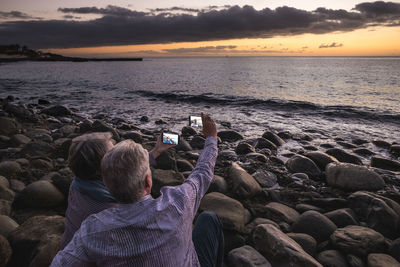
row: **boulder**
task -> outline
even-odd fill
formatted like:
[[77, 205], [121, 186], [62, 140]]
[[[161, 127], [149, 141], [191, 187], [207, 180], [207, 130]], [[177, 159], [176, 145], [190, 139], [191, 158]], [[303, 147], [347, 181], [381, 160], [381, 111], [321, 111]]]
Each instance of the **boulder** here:
[[262, 215], [266, 218], [270, 219], [278, 224], [282, 222], [285, 222], [289, 224], [292, 224], [298, 220], [300, 216], [298, 212], [295, 210], [283, 204], [276, 202], [271, 202], [266, 205], [259, 211], [261, 216]]
[[177, 165], [176, 160], [174, 156], [174, 153], [170, 150], [169, 150], [162, 153], [155, 159], [156, 163], [156, 167], [157, 169], [170, 170], [177, 170]]
[[331, 235], [330, 239], [333, 246], [343, 252], [347, 254], [352, 254], [357, 255], [361, 257], [365, 257], [370, 253], [386, 251], [387, 245], [384, 236], [377, 232], [372, 229], [366, 227], [353, 225], [350, 225], [343, 228], [339, 228]]
[[317, 261], [303, 250], [301, 246], [273, 225], [269, 224], [261, 224], [256, 227], [253, 236], [255, 247], [259, 252], [271, 262], [272, 266], [292, 266], [323, 267]]
[[369, 227], [382, 234], [387, 237], [392, 238], [398, 235], [399, 224], [400, 218], [400, 205], [392, 200], [370, 192], [366, 192], [360, 191], [352, 194], [348, 197], [349, 207], [354, 210], [357, 215], [361, 221], [365, 221]]
[[79, 128], [78, 126], [72, 125], [65, 125], [63, 126], [59, 129], [62, 135], [66, 137], [70, 135], [71, 134], [78, 132]]
[[348, 254], [347, 256], [347, 260], [348, 264], [352, 267], [365, 267], [365, 265], [363, 261], [360, 257], [356, 256], [357, 255]]
[[12, 257], [10, 261], [10, 266], [49, 266], [57, 252], [59, 251], [61, 238], [64, 230], [64, 217], [58, 216], [37, 216], [29, 219], [12, 232], [9, 234], [9, 241], [13, 250]]
[[339, 161], [335, 158], [323, 152], [319, 151], [311, 151], [313, 152], [309, 152], [305, 153], [305, 156], [309, 158], [318, 166], [321, 171], [325, 171], [326, 166], [330, 163], [333, 162], [337, 162]]
[[204, 138], [200, 136], [194, 136], [190, 141], [189, 143], [192, 148], [199, 149], [203, 149], [203, 148], [205, 144], [205, 138]]
[[73, 112], [68, 108], [64, 106], [60, 105], [55, 105], [48, 107], [42, 110], [41, 113], [43, 113], [52, 116], [68, 116], [73, 114]]
[[368, 267], [384, 267], [382, 266], [389, 267], [400, 267], [400, 263], [395, 259], [389, 255], [380, 253], [372, 253], [370, 254], [369, 254], [367, 259], [368, 263]]
[[137, 143], [142, 143], [143, 141], [142, 134], [140, 132], [134, 131], [129, 131], [127, 132], [126, 132], [121, 136], [125, 139], [130, 139]]
[[10, 215], [11, 211], [11, 208], [12, 202], [8, 200], [0, 199], [0, 215], [8, 215], [6, 216]]
[[300, 215], [299, 219], [293, 224], [292, 228], [293, 232], [310, 234], [308, 235], [312, 236], [319, 243], [323, 241], [328, 240], [330, 236], [337, 228], [335, 224], [329, 219], [321, 213], [314, 211], [307, 211]]
[[371, 160], [371, 166], [374, 167], [387, 170], [394, 171], [400, 171], [400, 162], [383, 158], [379, 157], [372, 157]]
[[186, 140], [182, 138], [180, 138], [179, 141], [178, 145], [175, 147], [176, 151], [191, 151], [192, 149], [191, 145]]
[[64, 200], [64, 196], [51, 182], [43, 180], [38, 181], [34, 182], [25, 187], [25, 189], [18, 194], [15, 200], [14, 204], [18, 207], [46, 208], [55, 207], [63, 204]]
[[59, 157], [65, 159], [67, 159], [69, 154], [69, 149], [72, 143], [72, 139], [70, 138], [59, 138], [54, 141], [55, 149], [55, 157]]
[[338, 144], [345, 148], [351, 149], [356, 148], [357, 148], [357, 146], [351, 143], [350, 143], [343, 141], [337, 141]]
[[218, 155], [218, 159], [222, 160], [235, 161], [238, 159], [237, 155], [234, 151], [228, 150], [224, 150], [220, 151]]
[[149, 122], [150, 120], [151, 119], [147, 116], [142, 116], [140, 119], [141, 122]]
[[1, 185], [0, 186], [0, 199], [9, 201], [13, 201], [14, 199], [15, 193], [7, 187], [5, 187]]
[[396, 238], [391, 244], [389, 250], [389, 254], [393, 257], [398, 261], [400, 261], [400, 238]]
[[257, 226], [261, 224], [271, 224], [278, 228], [278, 229], [280, 228], [278, 224], [271, 220], [265, 218], [261, 218], [260, 217], [256, 218], [245, 226], [245, 230], [243, 231], [247, 234], [251, 234], [255, 228]]
[[266, 131], [262, 136], [262, 138], [264, 138], [270, 141], [276, 145], [278, 147], [286, 143], [285, 142], [285, 141], [277, 135], [274, 133], [270, 131]]
[[261, 170], [258, 170], [254, 173], [252, 175], [256, 181], [260, 184], [261, 187], [271, 187], [277, 184], [277, 176], [273, 173], [272, 172], [260, 169]]
[[316, 258], [324, 267], [349, 267], [349, 266], [344, 256], [340, 251], [336, 250], [326, 250], [319, 253]]
[[267, 139], [263, 138], [258, 138], [255, 143], [255, 148], [259, 149], [263, 149], [265, 148], [276, 151], [277, 150], [277, 146], [274, 143]]
[[193, 127], [189, 126], [184, 126], [181, 131], [182, 135], [185, 136], [192, 136], [197, 134], [197, 132]]
[[242, 143], [238, 144], [238, 145], [235, 150], [236, 154], [241, 155], [250, 153], [255, 152], [255, 148], [249, 144], [247, 143]]
[[6, 177], [0, 175], [0, 186], [4, 187], [5, 188], [10, 188], [10, 183], [7, 178], [4, 178]]
[[226, 181], [223, 177], [216, 175], [214, 175], [214, 177], [209, 187], [208, 192], [219, 192], [223, 194], [226, 194], [228, 191], [228, 185]]
[[300, 155], [295, 155], [289, 159], [286, 163], [286, 166], [290, 172], [295, 173], [304, 173], [313, 178], [318, 178], [321, 174], [321, 172], [317, 165], [310, 159], [304, 156]]
[[335, 223], [335, 224], [338, 228], [342, 228], [348, 225], [358, 225], [356, 214], [355, 215], [354, 211], [348, 208], [343, 208], [345, 209], [339, 209], [323, 214], [327, 217], [333, 222]]
[[29, 156], [30, 157], [46, 157], [53, 153], [54, 151], [54, 146], [46, 142], [38, 140], [39, 141], [32, 141], [26, 144], [21, 151], [20, 154], [21, 155], [25, 157]]
[[0, 175], [7, 177], [9, 179], [13, 178], [14, 177], [19, 174], [22, 170], [19, 164], [15, 161], [2, 161], [4, 162], [0, 162]]
[[10, 140], [11, 145], [12, 145], [16, 147], [21, 146], [19, 145], [24, 145], [30, 142], [31, 140], [30, 138], [25, 135], [21, 134], [16, 134], [12, 136]]
[[108, 124], [103, 121], [99, 120], [95, 120], [92, 125], [91, 127], [93, 132], [109, 132], [112, 134], [113, 138], [114, 139], [118, 141], [120, 138], [119, 134], [117, 132], [112, 126]]
[[249, 160], [257, 161], [265, 163], [266, 161], [267, 163], [267, 157], [263, 154], [255, 152], [251, 152], [251, 153], [246, 154], [246, 158]]
[[259, 266], [268, 267], [272, 267], [272, 265], [256, 250], [252, 247], [247, 245], [231, 250], [228, 255], [228, 260], [229, 266], [236, 267], [255, 267]]
[[243, 136], [239, 133], [237, 131], [231, 130], [225, 130], [223, 131], [219, 131], [218, 133], [218, 137], [220, 137], [222, 141], [232, 142], [237, 141], [243, 139]]
[[325, 211], [321, 208], [317, 207], [313, 205], [301, 203], [300, 203], [298, 204], [297, 204], [295, 208], [298, 212], [303, 213], [307, 211], [312, 210], [316, 211], [320, 213], [324, 213]]
[[398, 144], [393, 144], [390, 148], [390, 152], [394, 155], [399, 157], [400, 155], [400, 145]]
[[364, 190], [375, 191], [381, 189], [385, 186], [385, 182], [380, 175], [363, 166], [360, 166], [348, 163], [329, 163], [326, 168], [326, 177], [328, 185], [340, 188], [347, 191], [353, 191]]
[[153, 179], [152, 194], [155, 196], [159, 196], [160, 192], [160, 189], [164, 186], [174, 186], [179, 185], [183, 183], [185, 179], [183, 175], [181, 173], [170, 170], [156, 169], [152, 169], [152, 181]]
[[182, 159], [180, 159], [176, 161], [177, 167], [180, 172], [191, 171], [195, 168], [194, 167], [189, 161]]
[[350, 154], [345, 151], [341, 149], [335, 148], [331, 148], [326, 151], [326, 153], [332, 156], [341, 162], [350, 163], [358, 165], [362, 165], [362, 161], [361, 160], [358, 156]]
[[4, 135], [8, 136], [17, 132], [17, 131], [20, 127], [19, 125], [14, 119], [6, 117], [0, 117], [0, 135]]
[[10, 259], [12, 254], [12, 249], [8, 241], [4, 236], [0, 235], [0, 266], [6, 266]]
[[0, 235], [1, 235], [7, 238], [10, 232], [11, 232], [16, 229], [19, 225], [13, 219], [6, 215], [0, 215]]
[[237, 196], [241, 198], [247, 198], [252, 197], [261, 192], [262, 190], [260, 186], [254, 178], [236, 163], [232, 163], [228, 170], [228, 184], [230, 184], [232, 192]]
[[201, 201], [199, 210], [205, 210], [212, 211], [216, 213], [221, 221], [223, 228], [229, 230], [242, 231], [247, 221], [246, 211], [242, 204], [238, 201], [229, 197], [218, 192], [211, 192], [213, 193], [206, 194]]
[[287, 235], [300, 245], [303, 249], [305, 251], [309, 254], [309, 255], [314, 256], [315, 252], [316, 252], [317, 244], [316, 240], [311, 236], [307, 234], [301, 233], [288, 233]]
[[59, 173], [55, 173], [55, 175], [52, 175], [51, 180], [55, 187], [60, 190], [63, 194], [65, 198], [68, 198], [69, 194], [70, 185], [71, 185], [73, 179], [72, 176], [68, 176], [62, 175]]
[[242, 247], [242, 246], [246, 245], [246, 241], [243, 235], [242, 235], [237, 232], [236, 231], [223, 229], [224, 239], [224, 255], [226, 255], [232, 250], [236, 248]]
[[390, 149], [391, 144], [389, 142], [382, 140], [373, 140], [372, 142], [375, 146], [388, 149], [389, 147]]
[[370, 150], [366, 148], [356, 148], [358, 149], [354, 149], [353, 152], [360, 155], [364, 156], [368, 156], [376, 154]]

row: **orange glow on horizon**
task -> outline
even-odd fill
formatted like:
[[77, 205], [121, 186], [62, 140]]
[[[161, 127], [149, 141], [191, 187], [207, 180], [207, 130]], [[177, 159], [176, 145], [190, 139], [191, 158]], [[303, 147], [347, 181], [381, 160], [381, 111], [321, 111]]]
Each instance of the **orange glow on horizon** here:
[[[319, 35], [315, 34], [307, 34], [292, 36], [288, 36], [260, 39], [237, 39], [216, 41], [190, 42], [162, 44], [112, 46], [60, 49], [48, 49], [47, 51], [68, 56], [95, 57], [177, 57], [210, 56], [400, 56], [400, 26], [395, 27], [381, 27], [362, 29], [350, 32], [343, 32], [324, 34]], [[323, 43], [326, 46], [332, 45], [333, 42], [341, 47], [319, 48]], [[222, 48], [216, 49], [217, 46], [236, 46], [233, 48]], [[191, 49], [190, 51], [184, 49]]]

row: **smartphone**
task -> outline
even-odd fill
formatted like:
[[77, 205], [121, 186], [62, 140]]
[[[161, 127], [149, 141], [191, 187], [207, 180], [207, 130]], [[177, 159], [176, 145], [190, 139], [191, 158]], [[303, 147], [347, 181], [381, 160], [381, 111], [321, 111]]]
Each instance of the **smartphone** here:
[[166, 144], [178, 145], [179, 140], [179, 136], [178, 134], [170, 133], [163, 133], [162, 136], [162, 142]]
[[201, 128], [203, 126], [202, 122], [202, 118], [199, 116], [189, 116], [189, 126], [191, 126], [195, 128]]

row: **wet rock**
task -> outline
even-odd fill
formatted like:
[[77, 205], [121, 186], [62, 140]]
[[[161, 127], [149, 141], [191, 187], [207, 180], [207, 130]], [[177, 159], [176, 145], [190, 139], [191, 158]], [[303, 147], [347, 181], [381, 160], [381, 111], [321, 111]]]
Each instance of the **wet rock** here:
[[39, 180], [30, 184], [21, 192], [17, 196], [14, 203], [17, 207], [47, 208], [55, 207], [63, 203], [64, 199], [64, 196], [51, 182], [43, 180]]
[[3, 176], [0, 175], [0, 186], [3, 186], [5, 188], [10, 188], [10, 184], [8, 180], [8, 179]]
[[93, 121], [88, 119], [86, 119], [82, 121], [79, 125], [79, 132], [83, 134], [84, 133], [86, 133], [92, 131], [92, 129]]
[[375, 146], [388, 149], [390, 148], [391, 144], [383, 140], [373, 140], [372, 142]]
[[263, 154], [255, 152], [251, 153], [248, 153], [246, 156], [247, 159], [252, 160], [258, 161], [261, 162], [265, 162], [263, 163], [267, 162], [267, 157]]
[[247, 245], [231, 250], [228, 255], [228, 262], [230, 266], [235, 267], [257, 267], [255, 266], [271, 267], [272, 265], [256, 250], [252, 247]]
[[352, 164], [348, 163], [329, 163], [326, 168], [326, 177], [328, 185], [340, 188], [347, 191], [353, 191], [364, 190], [375, 191], [381, 189], [385, 186], [385, 182], [380, 175], [370, 170], [366, 167]]
[[250, 153], [255, 152], [255, 151], [254, 147], [249, 144], [245, 143], [242, 143], [238, 144], [238, 145], [235, 150], [236, 154], [241, 155]]
[[0, 162], [0, 175], [7, 177], [9, 179], [13, 178], [14, 177], [19, 174], [22, 170], [19, 164], [15, 161], [2, 161], [4, 162]]
[[204, 138], [200, 136], [194, 136], [192, 140], [189, 143], [192, 148], [199, 149], [203, 149], [203, 148], [205, 144], [205, 138]]
[[71, 134], [78, 132], [79, 127], [78, 127], [74, 125], [65, 125], [63, 126], [59, 129], [62, 135], [66, 137], [70, 135]]
[[41, 105], [48, 105], [52, 103], [48, 100], [44, 99], [38, 99], [38, 104]]
[[305, 204], [301, 203], [299, 204], [297, 204], [295, 208], [298, 212], [303, 213], [310, 210], [316, 211], [323, 214], [324, 210], [318, 207], [308, 204]]
[[149, 122], [150, 120], [151, 119], [147, 116], [142, 116], [140, 119], [141, 122]]
[[326, 153], [334, 157], [339, 161], [341, 162], [350, 163], [358, 165], [362, 165], [362, 163], [361, 159], [357, 156], [350, 154], [341, 149], [335, 148], [331, 148], [326, 151]]
[[299, 244], [303, 249], [305, 251], [310, 255], [312, 256], [315, 255], [317, 244], [316, 240], [311, 236], [307, 234], [301, 233], [288, 233], [287, 235]]
[[[0, 215], [8, 215], [6, 216], [10, 215], [11, 211], [11, 208], [12, 202], [7, 200], [1, 199], [0, 200]], [[1, 189], [1, 185], [0, 187]]]
[[343, 228], [339, 228], [332, 234], [330, 238], [332, 243], [334, 247], [345, 253], [349, 254], [353, 254], [362, 257], [364, 257], [370, 253], [379, 252], [385, 251], [387, 247], [384, 237], [379, 233], [371, 229], [366, 227], [353, 225], [350, 225]]
[[215, 212], [218, 216], [221, 221], [224, 229], [239, 231], [242, 231], [247, 221], [247, 217], [245, 209], [242, 204], [238, 201], [220, 193], [216, 192], [211, 192], [213, 193], [206, 194], [203, 198], [200, 205], [200, 210], [206, 210]]
[[280, 131], [277, 135], [281, 138], [284, 139], [290, 139], [292, 138], [292, 134], [288, 131], [283, 131], [281, 133]]
[[152, 195], [158, 197], [160, 193], [160, 189], [164, 186], [174, 186], [182, 184], [185, 180], [183, 175], [181, 173], [170, 170], [156, 169], [152, 169], [152, 178], [153, 182], [152, 191]]
[[0, 199], [4, 200], [13, 201], [15, 194], [13, 191], [8, 188], [4, 187], [5, 186], [0, 185]]
[[395, 144], [391, 146], [390, 151], [393, 155], [398, 156], [400, 156], [400, 145], [395, 145]]
[[48, 159], [42, 158], [38, 158], [40, 159], [33, 159], [31, 162], [31, 166], [34, 168], [45, 170], [49, 171], [50, 170], [53, 168], [53, 164], [51, 160], [47, 158]]
[[338, 228], [342, 228], [348, 225], [358, 225], [356, 214], [355, 215], [354, 211], [348, 208], [344, 208], [346, 209], [339, 209], [323, 214], [327, 217], [333, 222], [335, 223], [335, 224]]
[[31, 141], [24, 146], [20, 153], [20, 155], [24, 156], [25, 158], [26, 156], [33, 157], [46, 157], [53, 153], [54, 151], [54, 146], [45, 142], [41, 141]]
[[393, 257], [398, 261], [400, 261], [400, 238], [398, 238], [394, 240], [390, 246], [389, 250], [389, 254]]
[[18, 123], [13, 119], [6, 117], [0, 117], [0, 126], [1, 124], [0, 131], [0, 135], [4, 135], [8, 136], [17, 132], [17, 131], [20, 127]]
[[344, 256], [340, 251], [334, 250], [327, 250], [319, 253], [316, 258], [323, 266], [328, 267], [349, 267], [345, 257]]
[[311, 177], [315, 179], [319, 177], [321, 174], [321, 172], [317, 165], [310, 159], [301, 155], [296, 155], [292, 157], [286, 162], [286, 166], [290, 172], [295, 173], [304, 173]]
[[192, 171], [194, 168], [194, 167], [189, 161], [181, 159], [180, 159], [176, 161], [177, 167], [180, 172], [188, 171]]
[[334, 148], [334, 145], [328, 143], [324, 143], [319, 146], [325, 148], [331, 149], [329, 148]]
[[257, 211], [261, 216], [272, 220], [273, 221], [279, 224], [281, 222], [285, 222], [289, 224], [292, 224], [298, 221], [300, 215], [297, 211], [283, 204], [276, 202], [271, 202], [261, 208]]
[[10, 259], [12, 254], [12, 250], [10, 245], [8, 241], [4, 236], [0, 235], [0, 266], [6, 266]]
[[239, 133], [237, 131], [231, 130], [225, 130], [223, 131], [219, 131], [218, 133], [218, 137], [220, 137], [222, 141], [232, 142], [237, 141], [243, 139], [243, 136]]
[[329, 219], [321, 213], [314, 211], [307, 211], [300, 215], [299, 219], [292, 225], [293, 232], [310, 234], [308, 235], [312, 236], [319, 243], [328, 239], [333, 232], [337, 229], [336, 225]]
[[0, 215], [0, 235], [1, 235], [7, 238], [10, 232], [11, 232], [16, 229], [19, 225], [12, 219], [8, 216], [4, 215]]
[[159, 119], [155, 121], [156, 126], [157, 125], [166, 124], [168, 123], [162, 119]]
[[367, 156], [374, 155], [375, 153], [370, 150], [366, 148], [356, 148], [358, 149], [354, 149], [353, 152], [357, 154]]
[[223, 177], [216, 175], [214, 175], [214, 177], [209, 187], [208, 192], [219, 192], [223, 194], [226, 194], [228, 191], [228, 185], [226, 181]]
[[184, 126], [181, 131], [182, 135], [185, 136], [192, 136], [197, 134], [197, 132], [193, 127], [189, 126]]
[[301, 246], [273, 225], [269, 224], [264, 224], [256, 226], [253, 236], [255, 247], [259, 252], [271, 262], [272, 266], [305, 266], [314, 267], [314, 266], [323, 267], [318, 262], [303, 250]]
[[343, 147], [346, 148], [350, 149], [357, 148], [357, 146], [347, 142], [341, 141], [336, 142]]
[[12, 257], [10, 261], [10, 266], [49, 266], [52, 260], [58, 251], [60, 247], [61, 236], [64, 230], [64, 218], [60, 216], [37, 216], [29, 219], [9, 235], [9, 241], [12, 247], [13, 251]]
[[100, 120], [97, 120], [93, 122], [91, 129], [94, 132], [109, 132], [112, 134], [113, 138], [114, 139], [118, 141], [120, 139], [119, 135], [115, 129], [110, 125], [106, 123], [105, 122]]
[[177, 165], [176, 160], [172, 151], [170, 150], [168, 150], [159, 155], [155, 160], [156, 162], [156, 167], [157, 169], [170, 170], [177, 170]]
[[137, 143], [142, 143], [143, 140], [142, 135], [141, 133], [134, 131], [129, 131], [125, 133], [121, 136], [125, 139], [130, 139]]
[[369, 254], [367, 259], [368, 263], [368, 267], [381, 267], [385, 266], [390, 267], [400, 267], [400, 263], [395, 259], [389, 255], [385, 254], [377, 253], [373, 253]]
[[352, 194], [348, 197], [349, 206], [357, 215], [361, 221], [365, 221], [369, 227], [390, 238], [397, 235], [398, 227], [398, 223], [400, 220], [400, 205], [394, 201], [388, 198], [375, 194], [368, 192], [364, 192], [360, 191]]
[[73, 114], [73, 112], [68, 108], [64, 106], [60, 105], [53, 105], [55, 106], [51, 106], [42, 110], [41, 113], [46, 114], [52, 116], [68, 116]]
[[32, 122], [37, 122], [38, 120], [38, 116], [33, 111], [29, 109], [23, 104], [16, 104], [6, 103], [8, 104], [4, 105], [4, 110], [21, 120]]
[[360, 145], [368, 143], [368, 141], [364, 139], [356, 138], [357, 139], [353, 139], [352, 142], [357, 145]]
[[263, 170], [257, 170], [256, 172], [252, 174], [252, 175], [256, 181], [260, 184], [261, 187], [270, 187], [274, 186], [277, 182], [277, 176], [273, 173], [269, 171]]
[[180, 138], [179, 141], [178, 145], [175, 147], [176, 151], [191, 151], [192, 149], [191, 145], [187, 141], [182, 138]]
[[16, 134], [12, 136], [10, 140], [11, 145], [17, 147], [21, 145], [24, 145], [30, 142], [31, 140], [30, 138], [22, 134]]
[[228, 170], [228, 175], [227, 179], [228, 183], [231, 187], [231, 191], [237, 196], [241, 198], [248, 198], [253, 196], [261, 192], [262, 190], [260, 186], [254, 178], [236, 163], [232, 163]]
[[279, 147], [280, 146], [286, 143], [285, 142], [285, 141], [277, 135], [272, 132], [268, 131], [267, 131], [261, 136], [264, 138], [270, 141], [275, 144], [275, 145]]
[[255, 143], [255, 148], [260, 149], [266, 148], [272, 150], [276, 151], [277, 150], [277, 146], [272, 142], [271, 141], [264, 138], [258, 138]]
[[305, 156], [309, 158], [318, 166], [321, 171], [325, 171], [326, 166], [330, 163], [333, 162], [337, 162], [339, 161], [335, 158], [323, 152], [319, 151], [312, 151], [314, 152], [309, 152], [305, 153]]
[[371, 166], [374, 167], [388, 170], [395, 171], [400, 171], [400, 162], [379, 157], [372, 157], [371, 160]]

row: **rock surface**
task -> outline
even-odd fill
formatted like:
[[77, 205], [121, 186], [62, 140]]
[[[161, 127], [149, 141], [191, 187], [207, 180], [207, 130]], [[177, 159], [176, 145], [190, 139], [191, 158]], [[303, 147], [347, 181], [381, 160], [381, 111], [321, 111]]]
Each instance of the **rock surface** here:
[[41, 180], [32, 183], [25, 187], [25, 188], [17, 197], [14, 204], [20, 207], [45, 208], [56, 207], [64, 202], [64, 196], [50, 181]]
[[183, 183], [185, 179], [183, 175], [180, 173], [176, 172], [172, 170], [152, 169], [152, 175], [153, 185], [151, 190], [153, 195], [158, 196], [159, 196], [160, 192], [160, 189], [164, 186], [174, 186], [179, 185]]
[[233, 267], [255, 267], [259, 266], [266, 267], [272, 267], [270, 263], [256, 250], [250, 246], [246, 245], [232, 250], [231, 250], [228, 255], [228, 263]]
[[255, 179], [248, 173], [236, 163], [232, 163], [228, 171], [228, 175], [227, 180], [231, 187], [231, 191], [240, 198], [248, 198], [260, 193], [262, 189]]
[[328, 267], [347, 267], [349, 266], [344, 256], [340, 251], [334, 250], [327, 250], [318, 254], [316, 258], [323, 266]]
[[395, 259], [389, 255], [385, 254], [377, 253], [372, 253], [368, 255], [368, 267], [381, 267], [385, 266], [390, 267], [400, 267], [400, 263]]
[[293, 173], [304, 173], [308, 175], [309, 177], [318, 178], [321, 174], [321, 172], [317, 165], [310, 159], [304, 156], [300, 155], [296, 155], [292, 157], [286, 162], [287, 169]]
[[360, 158], [352, 154], [350, 154], [345, 151], [341, 149], [335, 148], [331, 148], [326, 151], [326, 153], [332, 156], [338, 160], [338, 161], [346, 163], [351, 163], [357, 165], [362, 165], [362, 162]]

